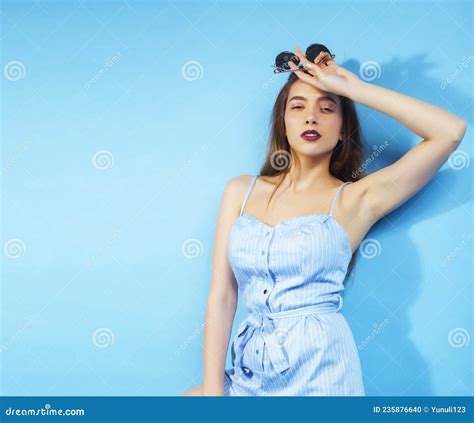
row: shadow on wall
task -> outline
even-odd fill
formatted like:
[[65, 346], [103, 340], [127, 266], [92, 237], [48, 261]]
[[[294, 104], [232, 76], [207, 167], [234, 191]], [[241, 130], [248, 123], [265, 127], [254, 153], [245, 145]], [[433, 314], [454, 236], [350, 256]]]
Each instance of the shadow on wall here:
[[[472, 174], [469, 168], [470, 157], [463, 146], [465, 140], [448, 160], [445, 170], [441, 170], [417, 193], [397, 209], [385, 216], [372, 227], [359, 247], [356, 267], [352, 275], [345, 283], [349, 300], [343, 312], [351, 327], [360, 353], [367, 395], [393, 395], [397, 396], [432, 395], [452, 395], [453, 386], [447, 386], [445, 392], [435, 391], [432, 379], [438, 363], [429, 363], [419, 350], [410, 337], [412, 330], [410, 311], [419, 299], [423, 284], [430, 284], [434, 289], [450, 278], [440, 261], [422, 265], [419, 252], [411, 240], [409, 233], [411, 227], [420, 222], [433, 219], [472, 201]], [[466, 66], [471, 62], [474, 56], [466, 57], [458, 65], [455, 72], [441, 81], [429, 77], [430, 70], [435, 64], [425, 61], [422, 54], [402, 62], [397, 59], [385, 64], [370, 62], [363, 64], [352, 60], [342, 65], [369, 82], [403, 93], [438, 106], [455, 114], [467, 121], [472, 117], [472, 100], [454, 89], [451, 83], [457, 78], [467, 78]], [[357, 104], [366, 150], [364, 165], [367, 175], [396, 161], [421, 140], [397, 121], [381, 113]], [[438, 280], [427, 280], [422, 271], [428, 265], [438, 267]], [[437, 333], [436, 312], [426, 319], [427, 332]], [[449, 238], [451, 227], [436, 226], [433, 230], [441, 237]], [[464, 383], [455, 394], [470, 395], [469, 387]], [[439, 247], [433, 244], [433, 256], [437, 256]], [[445, 331], [434, 336], [446, 339]], [[459, 292], [452, 290], [453, 298]], [[440, 255], [447, 256], [448, 250]]]

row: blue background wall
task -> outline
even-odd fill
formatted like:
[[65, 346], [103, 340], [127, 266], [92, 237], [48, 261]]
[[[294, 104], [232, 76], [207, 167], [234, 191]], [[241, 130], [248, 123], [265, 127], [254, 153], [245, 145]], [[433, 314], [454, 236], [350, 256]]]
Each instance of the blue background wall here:
[[[472, 2], [419, 2], [330, 1], [138, 2], [130, 1], [2, 2], [2, 273], [1, 394], [6, 395], [176, 395], [202, 381], [202, 328], [210, 279], [213, 241], [219, 202], [225, 183], [236, 175], [257, 173], [264, 158], [271, 107], [287, 75], [273, 75], [271, 66], [277, 53], [318, 42], [328, 45], [336, 55], [336, 62], [374, 83], [436, 104], [472, 123]], [[367, 395], [472, 395], [472, 247], [473, 243], [472, 174], [472, 131], [469, 127], [462, 145], [424, 189], [373, 227], [359, 253], [357, 268], [347, 284], [344, 312], [359, 346]], [[369, 172], [392, 163], [421, 140], [393, 119], [358, 104], [367, 150]], [[371, 151], [383, 144], [387, 146], [375, 160], [370, 159]], [[244, 314], [240, 303], [233, 333]]]

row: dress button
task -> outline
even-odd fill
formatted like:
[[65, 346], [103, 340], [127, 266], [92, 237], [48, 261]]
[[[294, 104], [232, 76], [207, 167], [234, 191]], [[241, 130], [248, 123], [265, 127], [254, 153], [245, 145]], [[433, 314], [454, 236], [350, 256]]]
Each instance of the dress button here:
[[259, 350], [257, 348], [256, 353], [257, 354], [259, 354]]
[[265, 294], [269, 291], [266, 289], [262, 292]]
[[265, 253], [265, 252], [263, 249], [261, 252], [262, 257], [264, 255]]

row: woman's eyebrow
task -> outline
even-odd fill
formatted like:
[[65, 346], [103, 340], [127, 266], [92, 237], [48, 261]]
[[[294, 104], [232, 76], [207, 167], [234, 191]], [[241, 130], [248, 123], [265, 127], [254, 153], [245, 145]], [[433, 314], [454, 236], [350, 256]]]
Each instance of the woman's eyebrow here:
[[[335, 104], [337, 104], [336, 100], [334, 100], [331, 96], [325, 95], [322, 96], [318, 98], [318, 100], [319, 101], [327, 100], [332, 102]], [[297, 95], [298, 96], [294, 96], [288, 101], [297, 100], [301, 100], [305, 101], [307, 100], [305, 97]]]

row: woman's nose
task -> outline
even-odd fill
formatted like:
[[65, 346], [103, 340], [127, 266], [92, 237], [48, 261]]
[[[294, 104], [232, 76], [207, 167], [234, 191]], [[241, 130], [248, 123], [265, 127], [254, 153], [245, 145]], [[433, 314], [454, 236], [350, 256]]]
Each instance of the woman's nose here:
[[306, 119], [306, 123], [309, 124], [309, 123], [316, 124], [316, 122], [315, 118], [311, 117], [310, 117]]

